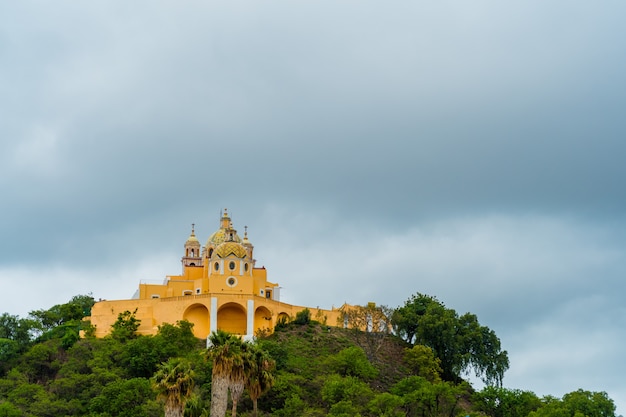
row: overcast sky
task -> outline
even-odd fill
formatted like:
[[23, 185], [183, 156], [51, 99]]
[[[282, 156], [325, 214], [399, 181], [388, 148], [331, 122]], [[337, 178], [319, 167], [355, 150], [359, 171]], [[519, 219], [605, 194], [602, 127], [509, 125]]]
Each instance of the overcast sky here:
[[180, 272], [180, 256], [193, 222], [202, 243], [219, 225], [219, 211], [226, 207], [240, 233], [246, 224], [259, 266], [266, 265], [270, 281], [281, 283], [284, 302], [328, 308], [371, 301], [397, 308], [416, 292], [432, 295], [459, 313], [471, 312], [499, 335], [512, 363], [504, 379], [505, 386], [558, 396], [579, 388], [607, 392], [626, 415], [626, 301], [626, 195], [624, 191], [626, 142], [626, 3], [619, 1], [339, 1], [269, 2], [39, 1], [2, 2], [0, 12], [0, 311], [25, 317], [28, 312], [68, 301], [73, 295], [92, 293], [95, 298], [131, 298], [140, 280], [157, 280]]

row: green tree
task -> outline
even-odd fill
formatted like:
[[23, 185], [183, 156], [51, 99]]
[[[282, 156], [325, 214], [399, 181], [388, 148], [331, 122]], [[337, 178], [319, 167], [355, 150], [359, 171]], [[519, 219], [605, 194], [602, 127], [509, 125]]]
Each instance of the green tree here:
[[550, 396], [546, 397], [541, 400], [542, 404], [540, 408], [528, 414], [528, 417], [615, 417], [615, 407], [614, 403], [605, 392], [592, 392], [580, 389], [564, 395], [562, 399], [555, 398]]
[[22, 417], [23, 415], [22, 411], [11, 403], [7, 401], [0, 401], [0, 417]]
[[362, 349], [356, 346], [352, 346], [342, 350], [330, 358], [330, 362], [332, 370], [343, 376], [352, 376], [366, 380], [370, 380], [378, 375], [378, 371], [370, 362]]
[[157, 393], [158, 398], [164, 402], [165, 410], [165, 417], [182, 417], [186, 402], [192, 392], [194, 385], [194, 373], [188, 361], [178, 358], [173, 358], [160, 366], [157, 371], [151, 379], [153, 387]]
[[296, 316], [293, 322], [294, 323], [298, 325], [305, 325], [310, 323], [311, 321], [311, 314], [310, 309], [306, 308], [296, 313]]
[[435, 417], [438, 416], [452, 416], [456, 415], [458, 404], [460, 400], [463, 396], [468, 395], [469, 385], [465, 384], [456, 385], [450, 382], [431, 383], [423, 377], [416, 376], [412, 376], [403, 379], [393, 386], [390, 390], [392, 394], [399, 396], [403, 399], [404, 407], [407, 416]]
[[459, 382], [461, 373], [472, 370], [488, 385], [496, 384], [501, 386], [504, 373], [508, 368], [509, 364], [507, 352], [501, 349], [500, 341], [492, 330], [479, 324], [476, 316], [468, 313], [460, 317], [453, 309], [448, 309], [433, 297], [418, 294], [411, 297], [404, 306], [397, 309], [393, 316], [394, 324], [398, 332], [407, 342], [424, 345], [430, 347], [441, 362], [442, 376], [444, 380]]
[[252, 365], [251, 345], [248, 343], [240, 341], [240, 343], [237, 347], [238, 353], [232, 356], [232, 362], [230, 374], [229, 387], [232, 402], [231, 417], [236, 417], [238, 404], [245, 387], [246, 382]]
[[8, 339], [17, 342], [21, 350], [28, 346], [31, 340], [31, 334], [35, 326], [35, 321], [27, 319], [22, 319], [15, 315], [11, 315], [7, 313], [3, 313], [0, 317], [0, 339]]
[[[193, 333], [193, 328], [194, 324], [186, 320], [180, 320], [182, 321], [177, 321], [175, 325], [164, 323], [158, 327], [157, 336], [162, 339], [166, 348], [165, 354], [171, 357], [187, 352], [191, 351], [199, 346], [199, 340]], [[204, 339], [202, 344], [204, 345]]]
[[432, 304], [439, 304], [439, 302], [433, 297], [418, 293], [407, 300], [403, 306], [396, 309], [392, 314], [392, 324], [397, 334], [408, 343], [412, 344], [415, 343], [415, 337], [416, 337], [420, 319], [426, 312], [428, 306]]
[[270, 357], [268, 353], [258, 346], [255, 346], [250, 352], [251, 357], [249, 362], [250, 367], [247, 373], [246, 386], [250, 397], [253, 403], [253, 416], [257, 417], [258, 413], [258, 399], [274, 385], [274, 376], [272, 372], [275, 367], [275, 363]]
[[536, 410], [542, 405], [540, 400], [533, 392], [492, 386], [487, 386], [473, 395], [473, 404], [478, 411], [482, 411], [492, 417], [527, 417], [531, 412]]
[[581, 413], [588, 417], [614, 417], [615, 413], [615, 406], [613, 401], [608, 396], [606, 392], [593, 392], [580, 389], [579, 390], [563, 395], [563, 403], [570, 413]]
[[412, 374], [423, 377], [431, 383], [437, 383], [442, 381], [440, 375], [442, 371], [440, 359], [435, 356], [433, 350], [429, 347], [422, 345], [416, 345], [411, 348], [406, 348], [404, 356], [404, 360]]
[[335, 374], [327, 376], [321, 391], [321, 397], [328, 406], [331, 406], [342, 401], [350, 401], [352, 405], [365, 406], [373, 397], [373, 393], [370, 387], [364, 382], [355, 377], [344, 377]]
[[47, 339], [56, 338], [64, 339], [64, 344], [68, 347], [72, 345], [79, 338], [78, 333], [84, 324], [81, 320], [90, 314], [94, 301], [92, 295], [79, 295], [73, 297], [68, 303], [56, 305], [47, 310], [36, 310], [29, 313], [30, 320], [33, 324], [33, 329], [38, 330], [39, 338], [43, 340]]
[[61, 346], [59, 340], [51, 340], [35, 344], [26, 352], [21, 356], [18, 368], [27, 376], [30, 382], [39, 383], [45, 383], [54, 378], [60, 366], [59, 358]]
[[122, 379], [114, 381], [103, 387], [102, 391], [90, 401], [89, 408], [92, 414], [101, 417], [160, 417], [161, 409], [154, 399], [154, 394], [151, 388], [150, 381], [144, 378], [133, 378], [126, 380]]
[[401, 410], [404, 403], [402, 398], [396, 395], [386, 392], [384, 392], [375, 396], [368, 404], [368, 408], [372, 414], [381, 417], [405, 417], [405, 413]]
[[231, 375], [234, 366], [238, 364], [241, 359], [241, 340], [235, 336], [222, 330], [218, 330], [217, 332], [213, 332], [209, 337], [210, 346], [208, 350], [208, 357], [213, 363], [211, 391], [211, 417], [225, 417], [228, 400], [228, 391], [231, 384]]
[[19, 343], [15, 341], [10, 339], [0, 338], [0, 376], [4, 374], [9, 368], [13, 360], [18, 357], [20, 349]]
[[358, 407], [354, 406], [351, 401], [347, 400], [343, 400], [336, 403], [331, 406], [328, 414], [326, 414], [330, 417], [361, 417]]
[[110, 336], [114, 339], [123, 342], [125, 342], [134, 338], [138, 336], [136, 333], [140, 325], [140, 320], [136, 318], [137, 308], [132, 312], [127, 310], [123, 312], [118, 314], [118, 317], [115, 323], [110, 327], [112, 328]]

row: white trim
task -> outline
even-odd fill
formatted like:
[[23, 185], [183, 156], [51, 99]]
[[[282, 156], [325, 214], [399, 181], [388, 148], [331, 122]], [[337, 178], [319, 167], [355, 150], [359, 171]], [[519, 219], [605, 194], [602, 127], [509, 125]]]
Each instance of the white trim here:
[[247, 330], [246, 335], [249, 336], [254, 336], [254, 301], [255, 300], [251, 299], [247, 301]]
[[217, 331], [217, 301], [218, 303], [217, 297], [211, 297], [210, 319], [210, 326], [209, 333]]

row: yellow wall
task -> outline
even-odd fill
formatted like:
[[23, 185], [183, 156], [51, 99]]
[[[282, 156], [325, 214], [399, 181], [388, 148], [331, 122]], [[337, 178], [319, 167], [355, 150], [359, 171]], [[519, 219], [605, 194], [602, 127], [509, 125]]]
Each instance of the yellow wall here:
[[[143, 334], [156, 334], [159, 325], [166, 323], [174, 324], [182, 319], [194, 323], [194, 332], [197, 337], [206, 338], [212, 331], [220, 329], [241, 335], [253, 336], [258, 330], [271, 331], [281, 317], [292, 318], [305, 307], [295, 306], [278, 301], [276, 295], [278, 284], [267, 281], [267, 272], [265, 268], [256, 268], [252, 256], [253, 248], [247, 239], [247, 232], [242, 240], [233, 228], [228, 215], [224, 212], [218, 231], [211, 235], [202, 252], [202, 257], [198, 257], [200, 245], [193, 230], [185, 245], [182, 259], [183, 267], [182, 274], [169, 276], [163, 284], [140, 284], [137, 299], [98, 302], [93, 306], [90, 320], [96, 327], [96, 336], [103, 337], [109, 333], [119, 314], [125, 311], [136, 312], [136, 318], [141, 321], [138, 333]], [[341, 314], [340, 309], [324, 310], [311, 308], [311, 318], [335, 327]], [[194, 258], [189, 257], [193, 250]]]

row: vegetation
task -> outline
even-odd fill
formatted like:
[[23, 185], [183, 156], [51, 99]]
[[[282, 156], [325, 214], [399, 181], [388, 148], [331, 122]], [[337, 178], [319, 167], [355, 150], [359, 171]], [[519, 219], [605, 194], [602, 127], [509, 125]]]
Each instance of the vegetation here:
[[[502, 387], [502, 375], [508, 367], [508, 358], [494, 332], [478, 323], [476, 316], [469, 314], [460, 316], [432, 297], [416, 294], [397, 310], [370, 305], [345, 311], [343, 326], [331, 327], [305, 310], [291, 320], [280, 321], [272, 335], [259, 334], [255, 342], [246, 342], [224, 331], [211, 334], [209, 347], [193, 336], [192, 324], [186, 321], [162, 325], [155, 336], [137, 335], [139, 321], [131, 311], [120, 314], [108, 337], [96, 340], [89, 322], [82, 321], [93, 304], [91, 296], [76, 296], [67, 303], [32, 312], [26, 319], [4, 313], [0, 318], [0, 417], [90, 416], [95, 417], [131, 416], [138, 417], [183, 416], [187, 417], [258, 416], [433, 417], [437, 416], [544, 417], [615, 417], [615, 406], [606, 393], [577, 390], [558, 398], [550, 397], [540, 398], [531, 392]], [[476, 391], [461, 377], [472, 370], [488, 383], [484, 389]]]

